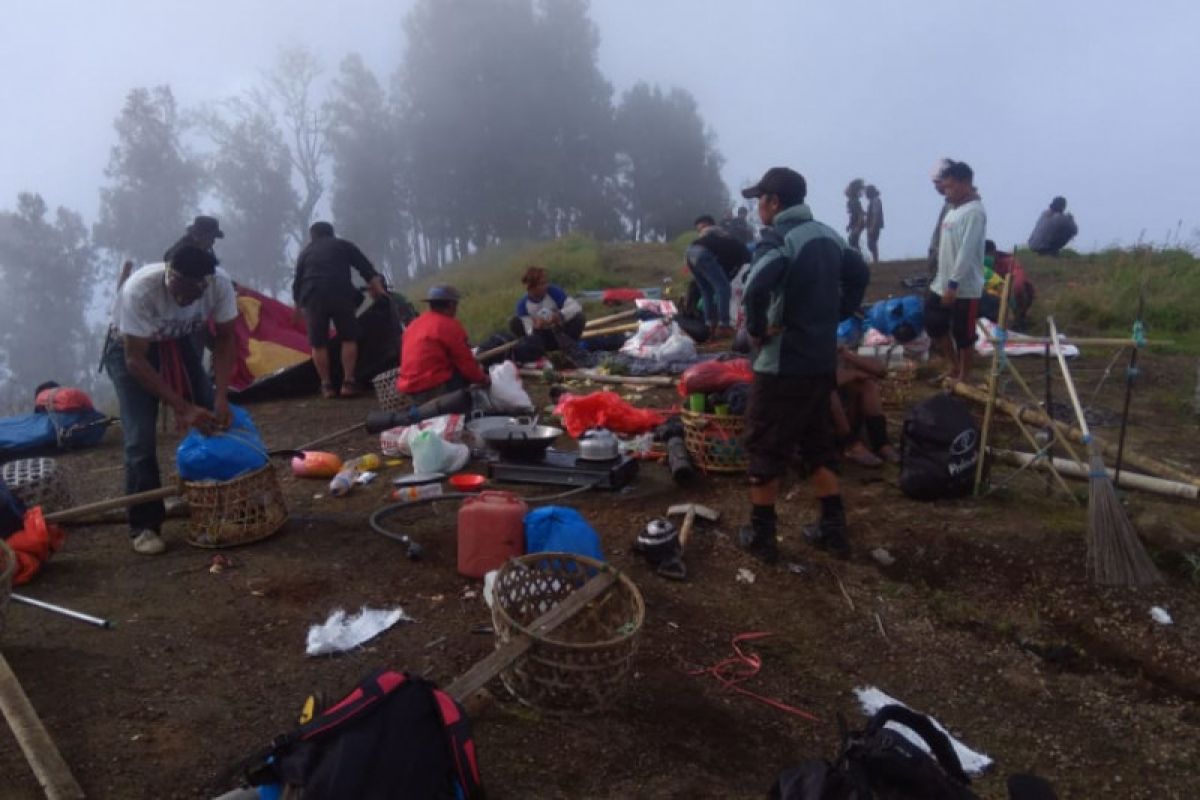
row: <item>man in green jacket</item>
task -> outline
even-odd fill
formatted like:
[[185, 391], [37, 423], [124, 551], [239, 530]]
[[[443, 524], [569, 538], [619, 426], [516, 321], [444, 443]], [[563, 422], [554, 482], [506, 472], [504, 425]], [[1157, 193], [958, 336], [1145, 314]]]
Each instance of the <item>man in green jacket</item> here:
[[815, 220], [804, 201], [807, 189], [803, 176], [788, 168], [774, 167], [755, 185], [743, 191], [743, 197], [757, 198], [760, 217], [766, 228], [756, 252], [744, 301], [747, 330], [758, 352], [753, 365], [754, 377], [746, 415], [746, 447], [749, 457], [751, 524], [738, 535], [742, 547], [768, 564], [778, 559], [775, 506], [781, 477], [798, 455], [808, 470], [820, 507], [820, 521], [803, 529], [808, 542], [845, 558], [849, 551], [845, 515], [836, 468], [837, 458], [830, 408], [831, 395], [836, 389], [837, 346], [836, 329], [839, 321], [858, 310], [870, 276], [862, 256], [829, 227]]

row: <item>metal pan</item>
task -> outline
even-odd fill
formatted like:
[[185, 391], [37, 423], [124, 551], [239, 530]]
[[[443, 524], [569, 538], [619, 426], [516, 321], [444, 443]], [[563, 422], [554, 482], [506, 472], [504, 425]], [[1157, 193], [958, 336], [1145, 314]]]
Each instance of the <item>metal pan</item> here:
[[561, 429], [549, 426], [516, 424], [487, 430], [482, 435], [487, 446], [496, 451], [501, 457], [521, 461], [537, 460], [543, 457], [544, 453], [563, 433]]

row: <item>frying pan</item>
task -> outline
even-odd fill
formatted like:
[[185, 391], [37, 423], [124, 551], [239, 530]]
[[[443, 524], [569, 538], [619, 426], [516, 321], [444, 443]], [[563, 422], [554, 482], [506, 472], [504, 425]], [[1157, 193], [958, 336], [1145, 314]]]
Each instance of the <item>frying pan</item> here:
[[553, 442], [564, 433], [561, 429], [543, 425], [535, 425], [513, 424], [484, 431], [482, 435], [487, 445], [505, 458], [521, 461], [531, 461], [540, 459]]

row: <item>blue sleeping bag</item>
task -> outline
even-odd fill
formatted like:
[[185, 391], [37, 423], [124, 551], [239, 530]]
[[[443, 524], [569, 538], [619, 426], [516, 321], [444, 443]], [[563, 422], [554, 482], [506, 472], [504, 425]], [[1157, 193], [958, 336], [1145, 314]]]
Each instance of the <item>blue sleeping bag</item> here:
[[[922, 297], [914, 294], [901, 297], [891, 298], [877, 302], [868, 309], [865, 318], [867, 326], [889, 336], [896, 336], [899, 341], [906, 341], [919, 336], [923, 329], [923, 311], [924, 303]], [[905, 328], [900, 337], [896, 334], [901, 327]]]
[[0, 419], [0, 453], [13, 454], [35, 449], [56, 447], [66, 449], [93, 446], [103, 438], [107, 425], [108, 418], [96, 411], [90, 409], [77, 411], [36, 413]]

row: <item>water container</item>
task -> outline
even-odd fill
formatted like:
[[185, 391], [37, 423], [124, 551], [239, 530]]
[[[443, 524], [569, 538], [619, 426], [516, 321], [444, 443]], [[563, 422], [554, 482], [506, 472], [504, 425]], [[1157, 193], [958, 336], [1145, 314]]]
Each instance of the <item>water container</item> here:
[[524, 520], [527, 510], [525, 502], [518, 495], [503, 491], [485, 491], [464, 501], [458, 512], [458, 572], [466, 577], [481, 578], [488, 572], [499, 567], [510, 558], [524, 554]]

